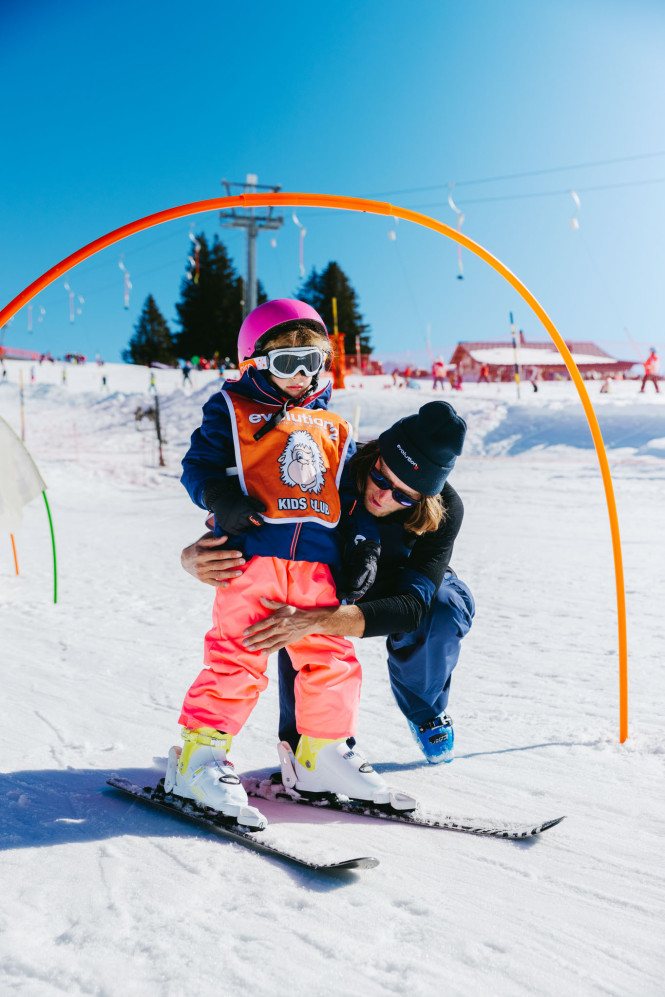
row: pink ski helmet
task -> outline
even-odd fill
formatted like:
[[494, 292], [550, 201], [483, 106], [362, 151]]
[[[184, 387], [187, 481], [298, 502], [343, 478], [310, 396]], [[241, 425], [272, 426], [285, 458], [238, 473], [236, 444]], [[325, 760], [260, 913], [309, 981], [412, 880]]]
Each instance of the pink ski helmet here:
[[254, 309], [245, 319], [240, 330], [238, 340], [238, 358], [240, 363], [254, 355], [259, 341], [268, 331], [276, 332], [281, 325], [287, 326], [298, 321], [304, 322], [327, 336], [327, 330], [322, 318], [313, 307], [302, 301], [295, 299], [277, 299], [263, 304]]

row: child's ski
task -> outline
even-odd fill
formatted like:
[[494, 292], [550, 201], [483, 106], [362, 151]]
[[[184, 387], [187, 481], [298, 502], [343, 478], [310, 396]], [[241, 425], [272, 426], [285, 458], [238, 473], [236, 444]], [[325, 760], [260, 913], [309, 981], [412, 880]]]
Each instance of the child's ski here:
[[366, 802], [354, 802], [345, 797], [332, 794], [320, 794], [307, 796], [284, 786], [279, 772], [275, 772], [270, 778], [257, 778], [250, 775], [239, 776], [248, 795], [252, 797], [311, 806], [334, 811], [428, 827], [451, 830], [478, 835], [512, 839], [523, 839], [537, 835], [561, 822], [565, 817], [560, 817], [535, 823], [509, 822], [480, 818], [462, 818], [423, 810], [420, 805], [410, 811], [399, 811], [385, 805], [376, 805]]
[[202, 828], [268, 855], [286, 860], [311, 870], [320, 871], [352, 869], [367, 869], [376, 867], [380, 861], [376, 858], [367, 856], [343, 859], [335, 861], [317, 861], [284, 848], [269, 830], [250, 830], [238, 824], [234, 820], [209, 809], [200, 809], [192, 802], [164, 792], [162, 779], [156, 788], [150, 787], [141, 788], [118, 776], [112, 776], [107, 781], [108, 785], [143, 803], [165, 810], [178, 817], [182, 817]]

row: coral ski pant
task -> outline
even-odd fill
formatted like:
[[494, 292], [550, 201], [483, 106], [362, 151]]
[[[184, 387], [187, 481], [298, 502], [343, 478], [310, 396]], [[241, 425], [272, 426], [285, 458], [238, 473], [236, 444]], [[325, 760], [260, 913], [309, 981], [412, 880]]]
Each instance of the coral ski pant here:
[[[204, 668], [186, 694], [179, 722], [191, 730], [206, 725], [234, 735], [240, 731], [269, 681], [265, 674], [268, 656], [261, 652], [252, 652], [243, 646], [243, 630], [271, 614], [260, 602], [261, 597], [301, 608], [337, 606], [338, 602], [330, 570], [325, 564], [254, 556], [240, 576], [232, 580], [227, 589], [217, 589], [213, 610], [213, 625], [205, 638]], [[310, 635], [288, 646], [289, 656], [297, 674], [295, 685], [295, 711], [298, 733], [318, 737], [341, 738], [355, 734], [361, 683], [361, 668], [351, 642], [339, 636]]]

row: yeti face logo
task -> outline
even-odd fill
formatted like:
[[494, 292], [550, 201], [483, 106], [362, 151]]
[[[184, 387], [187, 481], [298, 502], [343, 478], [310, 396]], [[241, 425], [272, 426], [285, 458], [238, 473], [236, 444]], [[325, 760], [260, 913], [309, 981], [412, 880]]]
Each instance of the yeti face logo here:
[[297, 430], [289, 435], [287, 443], [278, 460], [281, 469], [280, 476], [283, 483], [291, 487], [298, 487], [305, 492], [319, 493], [324, 485], [324, 477], [326, 470], [322, 456], [317, 445], [309, 433], [303, 430]]

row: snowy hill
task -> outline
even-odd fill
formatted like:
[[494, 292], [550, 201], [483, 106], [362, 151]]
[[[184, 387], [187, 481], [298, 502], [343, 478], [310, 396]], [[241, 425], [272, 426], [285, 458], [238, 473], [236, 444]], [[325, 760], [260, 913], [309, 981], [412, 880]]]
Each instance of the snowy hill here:
[[[266, 812], [285, 841], [317, 841], [317, 847], [379, 857], [377, 870], [328, 876], [301, 871], [126, 802], [104, 788], [112, 771], [144, 784], [159, 778], [169, 746], [177, 741], [177, 718], [184, 691], [198, 670], [213, 592], [180, 570], [179, 550], [203, 532], [203, 518], [179, 483], [179, 464], [206, 397], [220, 385], [216, 372], [195, 372], [192, 393], [183, 393], [179, 372], [156, 371], [166, 466], [160, 468], [153, 422], [135, 415], [155, 404], [146, 369], [115, 365], [61, 368], [24, 364], [24, 438], [47, 483], [58, 548], [59, 598], [53, 605], [48, 521], [40, 500], [27, 505], [16, 542], [20, 574], [16, 577], [9, 536], [0, 541], [3, 687], [6, 704], [0, 782], [3, 902], [0, 917], [0, 990], [24, 994], [175, 995], [216, 991], [262, 995], [498, 994], [653, 995], [662, 994], [663, 832], [664, 691], [660, 642], [664, 595], [665, 393], [637, 395], [637, 382], [616, 383], [608, 396], [589, 386], [610, 455], [623, 541], [629, 627], [630, 737], [618, 744], [618, 671], [614, 577], [604, 493], [586, 420], [573, 386], [562, 381], [524, 389], [518, 402], [513, 385], [472, 385], [445, 395], [469, 422], [466, 450], [452, 477], [467, 510], [452, 565], [476, 595], [477, 615], [454, 679], [449, 710], [454, 719], [457, 758], [448, 766], [424, 766], [389, 690], [382, 639], [355, 642], [365, 672], [358, 739], [363, 752], [389, 780], [448, 813], [534, 820], [567, 814], [567, 821], [533, 841], [513, 843], [267, 804]], [[368, 439], [434, 396], [429, 390], [392, 389], [388, 379], [364, 379], [335, 394], [333, 405]], [[241, 770], [276, 766], [276, 683], [272, 682], [234, 746], [232, 758]], [[7, 363], [9, 379], [0, 385], [0, 415], [21, 433], [19, 363]]]

